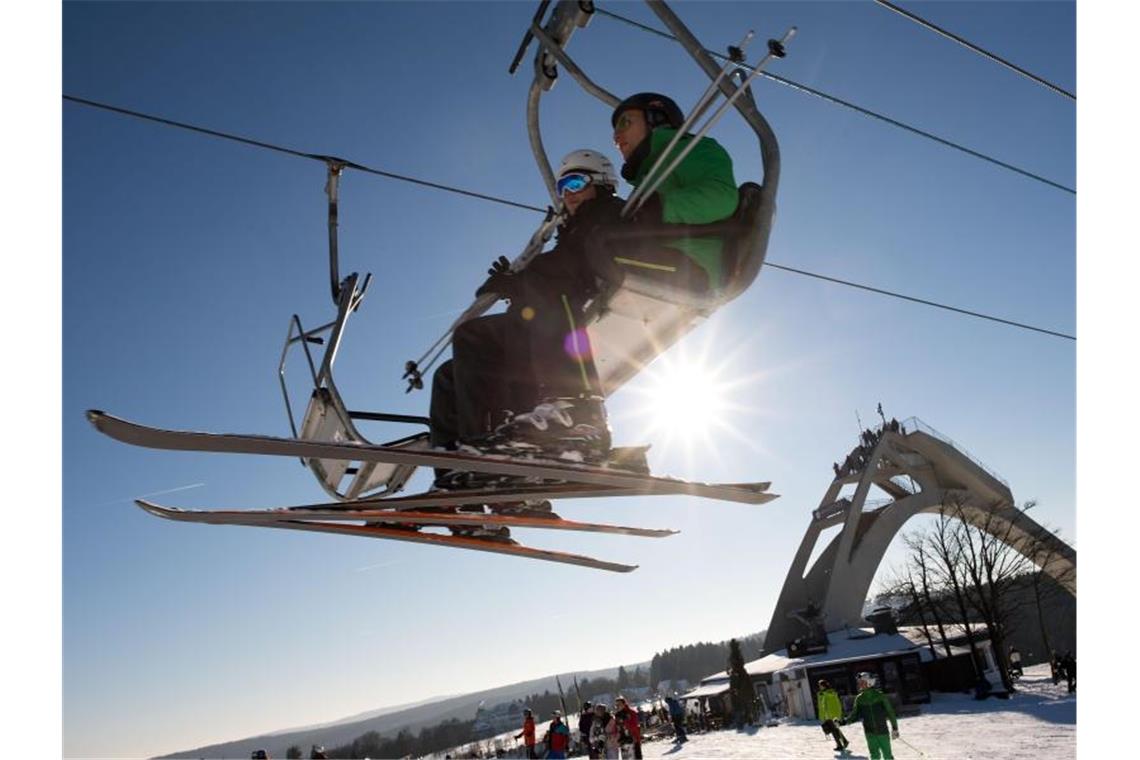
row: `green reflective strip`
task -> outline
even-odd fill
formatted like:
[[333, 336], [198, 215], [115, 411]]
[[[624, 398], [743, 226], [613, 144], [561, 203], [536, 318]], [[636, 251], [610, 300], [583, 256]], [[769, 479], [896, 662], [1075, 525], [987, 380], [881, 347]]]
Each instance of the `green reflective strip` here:
[[656, 264], [620, 257], [614, 257], [615, 263], [661, 271], [673, 272], [677, 271], [676, 267], [660, 264]]
[[561, 298], [571, 331], [573, 338], [573, 342], [575, 357], [578, 363], [584, 389], [587, 392], [592, 391], [582, 357], [582, 351], [578, 343], [579, 339], [573, 314], [567, 298], [563, 293]]

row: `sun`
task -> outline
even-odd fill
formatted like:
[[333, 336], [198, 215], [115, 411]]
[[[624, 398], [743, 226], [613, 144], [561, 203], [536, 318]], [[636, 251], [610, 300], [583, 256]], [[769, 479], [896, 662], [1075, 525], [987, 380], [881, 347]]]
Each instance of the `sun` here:
[[719, 371], [701, 358], [682, 353], [675, 356], [669, 355], [662, 356], [647, 369], [634, 390], [637, 399], [631, 404], [630, 415], [635, 417], [642, 433], [657, 445], [691, 450], [695, 447], [707, 447], [714, 439], [714, 434], [728, 427], [730, 410], [729, 397], [729, 383], [721, 376]]

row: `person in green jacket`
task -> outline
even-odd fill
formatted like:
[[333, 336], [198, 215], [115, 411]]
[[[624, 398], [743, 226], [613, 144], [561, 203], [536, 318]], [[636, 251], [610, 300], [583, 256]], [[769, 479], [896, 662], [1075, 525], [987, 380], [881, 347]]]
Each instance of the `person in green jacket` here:
[[[857, 717], [862, 721], [871, 760], [892, 760], [891, 739], [899, 736], [897, 719], [889, 699], [875, 687], [875, 677], [869, 673], [860, 673], [857, 677], [860, 692], [856, 697], [848, 714], [843, 720], [843, 724], [852, 723]], [[889, 735], [887, 727], [888, 719], [891, 726]]]
[[[660, 235], [672, 225], [704, 225], [729, 219], [737, 209], [739, 196], [731, 159], [723, 147], [711, 138], [702, 137], [688, 154], [645, 201], [633, 218], [633, 236], [620, 236], [615, 243], [593, 252], [603, 260], [597, 265], [607, 278], [620, 277], [629, 270], [657, 278], [694, 292], [715, 291], [724, 286], [721, 237], [716, 235], [697, 237], [680, 234], [675, 238]], [[655, 181], [657, 175], [649, 173], [684, 122], [683, 113], [673, 100], [663, 95], [647, 92], [633, 95], [620, 102], [611, 116], [614, 142], [623, 156], [622, 176], [635, 187]], [[657, 170], [662, 172], [695, 137], [686, 133], [681, 137]], [[639, 237], [636, 230], [645, 230]]]
[[830, 735], [836, 742], [836, 751], [842, 751], [846, 749], [849, 743], [837, 724], [843, 719], [842, 703], [839, 696], [826, 679], [822, 679], [818, 682], [817, 703], [817, 714], [825, 735]]

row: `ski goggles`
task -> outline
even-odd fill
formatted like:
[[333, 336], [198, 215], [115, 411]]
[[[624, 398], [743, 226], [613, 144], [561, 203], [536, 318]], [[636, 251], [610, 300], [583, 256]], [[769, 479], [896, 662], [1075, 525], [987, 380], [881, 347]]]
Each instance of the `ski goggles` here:
[[559, 178], [556, 186], [558, 197], [564, 197], [567, 192], [577, 193], [583, 190], [593, 182], [593, 178], [588, 174], [577, 172], [573, 172], [565, 175]]

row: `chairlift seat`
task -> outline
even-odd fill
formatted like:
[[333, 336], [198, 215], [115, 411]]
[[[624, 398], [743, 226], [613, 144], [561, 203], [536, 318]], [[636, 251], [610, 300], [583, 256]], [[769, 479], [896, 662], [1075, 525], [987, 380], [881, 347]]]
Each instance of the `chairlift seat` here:
[[737, 297], [754, 281], [762, 265], [772, 208], [759, 185], [748, 181], [739, 187], [739, 201], [735, 213], [724, 221], [706, 225], [677, 225], [673, 239], [686, 234], [695, 237], [720, 236], [723, 242], [722, 254], [726, 280], [722, 288], [699, 293], [673, 287], [634, 271], [626, 271], [620, 283], [602, 283], [602, 294], [587, 307], [588, 333], [604, 394], [608, 396], [720, 307]]

